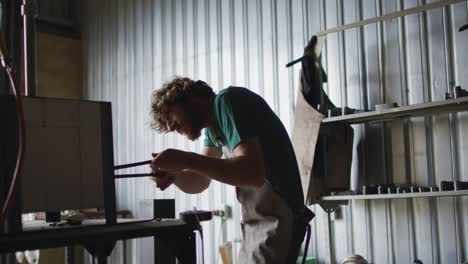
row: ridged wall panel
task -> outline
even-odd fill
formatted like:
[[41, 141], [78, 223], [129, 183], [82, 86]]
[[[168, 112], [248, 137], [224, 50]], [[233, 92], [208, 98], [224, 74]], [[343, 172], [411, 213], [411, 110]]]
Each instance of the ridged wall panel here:
[[[304, 46], [313, 34], [321, 30], [413, 7], [434, 1], [396, 0], [349, 0], [345, 1], [315, 0], [134, 0], [83, 1], [83, 40], [85, 59], [85, 81], [83, 92], [89, 99], [111, 101], [113, 108], [115, 163], [124, 163], [149, 159], [151, 152], [157, 152], [169, 147], [199, 151], [203, 141], [190, 142], [176, 135], [159, 135], [149, 129], [150, 93], [175, 74], [205, 80], [217, 90], [232, 85], [245, 86], [262, 95], [279, 116], [290, 133], [292, 127], [295, 99], [297, 94], [300, 65], [285, 69], [286, 63], [302, 55]], [[322, 51], [322, 61], [330, 79], [325, 87], [335, 105], [371, 110], [375, 104], [395, 102], [404, 105], [443, 100], [452, 80], [466, 89], [468, 85], [468, 32], [458, 32], [458, 28], [468, 22], [468, 4], [464, 2], [454, 5], [329, 35]], [[327, 214], [318, 206], [311, 207], [318, 215], [312, 222], [312, 239], [308, 255], [316, 257], [320, 263], [326, 263], [331, 250], [331, 263], [339, 263], [346, 256], [357, 252], [373, 263], [411, 263], [417, 257], [425, 263], [461, 263], [468, 260], [468, 202], [466, 197], [448, 197], [393, 200], [353, 201], [332, 216], [331, 226], [327, 226]], [[468, 180], [468, 140], [468, 118], [466, 112], [405, 119], [389, 123], [354, 125], [355, 146], [350, 188], [355, 189], [365, 184], [393, 183], [432, 186], [443, 180]], [[213, 182], [208, 191], [198, 195], [186, 195], [172, 187], [164, 192], [159, 191], [146, 179], [128, 179], [117, 182], [118, 208], [133, 210], [136, 216], [145, 216], [149, 209], [148, 199], [175, 198], [177, 212], [195, 207], [202, 209], [220, 209], [225, 204], [233, 206], [234, 218], [224, 222], [217, 218], [203, 225], [205, 238], [205, 263], [221, 263], [216, 250], [220, 243], [240, 239], [239, 210], [234, 188]], [[153, 257], [151, 239], [119, 243], [112, 256], [112, 263], [149, 263]], [[142, 168], [126, 172], [147, 171]], [[328, 233], [333, 244], [328, 244]]]

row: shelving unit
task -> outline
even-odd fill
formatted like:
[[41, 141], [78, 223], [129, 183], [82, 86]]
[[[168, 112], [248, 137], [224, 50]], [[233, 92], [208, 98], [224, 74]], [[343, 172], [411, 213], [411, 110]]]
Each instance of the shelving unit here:
[[[363, 113], [354, 114], [325, 118], [321, 121], [324, 125], [341, 123], [346, 124], [356, 124], [374, 122], [379, 122], [390, 121], [403, 118], [434, 115], [444, 113], [448, 113], [468, 111], [468, 97], [417, 104], [367, 112]], [[385, 194], [351, 195], [340, 195], [322, 196], [319, 203], [327, 211], [332, 212], [335, 206], [346, 204], [345, 201], [354, 200], [398, 199], [417, 198], [437, 197], [460, 196], [464, 196], [468, 195], [468, 190], [459, 190], [455, 191], [444, 191], [426, 192], [404, 193]], [[332, 201], [339, 201], [337, 204]]]
[[[363, 113], [354, 114], [325, 118], [322, 121], [323, 124], [335, 124], [339, 123], [348, 124], [355, 124], [373, 122], [379, 122], [390, 121], [398, 119], [411, 117], [426, 116], [444, 113], [448, 113], [468, 111], [468, 97], [464, 97], [460, 98], [417, 104], [367, 112]], [[426, 192], [404, 193], [387, 194], [349, 195], [334, 195], [321, 197], [321, 201], [337, 201], [360, 200], [391, 199], [421, 198], [430, 197], [464, 196], [468, 194], [468, 190], [459, 190], [457, 191], [444, 191]], [[327, 202], [327, 208], [334, 203]]]
[[468, 195], [468, 190], [459, 190], [457, 191], [444, 191], [428, 192], [406, 193], [384, 194], [354, 195], [337, 195], [325, 196], [321, 197], [321, 201], [334, 201], [355, 200], [366, 200], [389, 199], [398, 199], [417, 198], [436, 197], [459, 196], [463, 196]]
[[468, 111], [468, 97], [464, 97], [460, 98], [417, 104], [406, 106], [397, 107], [381, 110], [373, 111], [362, 113], [345, 115], [327, 118], [324, 118], [322, 122], [324, 124], [339, 123], [354, 124], [370, 122], [389, 121], [401, 118], [423, 116], [445, 113], [455, 112]]
[[[443, 100], [390, 108], [386, 109], [346, 115], [330, 117], [325, 117], [322, 121], [322, 126], [338, 124], [357, 124], [377, 122], [386, 122], [405, 118], [431, 116], [446, 113], [451, 113], [468, 111], [468, 97], [459, 97], [461, 98]], [[348, 205], [350, 200], [363, 200], [366, 202], [372, 200], [405, 199], [426, 198], [453, 197], [468, 196], [468, 190], [456, 190], [452, 191], [413, 192], [401, 193], [379, 194], [346, 194], [322, 196], [317, 203], [328, 215], [327, 227], [328, 231], [328, 256], [327, 261], [332, 264], [333, 256], [333, 243], [331, 214], [340, 206], [344, 205]], [[406, 16], [462, 2], [467, 0], [441, 0], [438, 1], [399, 11], [339, 26], [321, 31], [315, 34], [320, 39], [325, 37], [330, 34], [344, 31], [350, 29], [362, 27], [366, 25]]]

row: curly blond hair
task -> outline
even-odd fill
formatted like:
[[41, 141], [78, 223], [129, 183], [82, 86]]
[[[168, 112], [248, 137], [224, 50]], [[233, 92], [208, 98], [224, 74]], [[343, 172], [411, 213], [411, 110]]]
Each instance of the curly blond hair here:
[[188, 98], [194, 96], [213, 96], [215, 95], [211, 87], [202, 81], [195, 81], [189, 78], [177, 76], [171, 80], [163, 84], [160, 89], [153, 91], [151, 101], [151, 128], [161, 133], [165, 133], [169, 132], [165, 123], [161, 121], [161, 115], [168, 113], [170, 106], [184, 102]]

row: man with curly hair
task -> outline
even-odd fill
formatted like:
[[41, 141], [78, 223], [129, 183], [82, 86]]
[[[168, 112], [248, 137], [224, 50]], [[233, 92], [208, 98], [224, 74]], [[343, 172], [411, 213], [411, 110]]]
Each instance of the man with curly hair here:
[[203, 129], [205, 134], [204, 147], [201, 154], [173, 149], [168, 149], [154, 155], [150, 167], [157, 176], [153, 178], [158, 188], [162, 190], [173, 184], [186, 193], [199, 193], [207, 189], [212, 179], [235, 187], [238, 200], [241, 204], [242, 212], [242, 220], [241, 224], [243, 241], [239, 257], [241, 263], [295, 263], [303, 240], [307, 224], [313, 218], [313, 213], [304, 206], [304, 200], [296, 158], [288, 135], [281, 121], [261, 97], [245, 88], [231, 86], [215, 94], [210, 86], [202, 81], [195, 81], [188, 78], [176, 77], [154, 92], [152, 96], [152, 127], [159, 132], [163, 133], [175, 131], [191, 140], [195, 140], [200, 137]]

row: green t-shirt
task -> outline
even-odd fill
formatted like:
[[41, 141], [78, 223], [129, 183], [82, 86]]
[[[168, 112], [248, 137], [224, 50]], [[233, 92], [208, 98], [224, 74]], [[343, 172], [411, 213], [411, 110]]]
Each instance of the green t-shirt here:
[[205, 146], [221, 148], [224, 145], [232, 152], [241, 141], [251, 138], [257, 138], [262, 149], [264, 162], [266, 167], [266, 183], [286, 201], [293, 211], [299, 212], [304, 206], [304, 202], [298, 166], [293, 147], [286, 130], [280, 120], [264, 100], [263, 98], [247, 89], [240, 87], [230, 87], [220, 91], [216, 96], [214, 101], [215, 127], [205, 129]]

